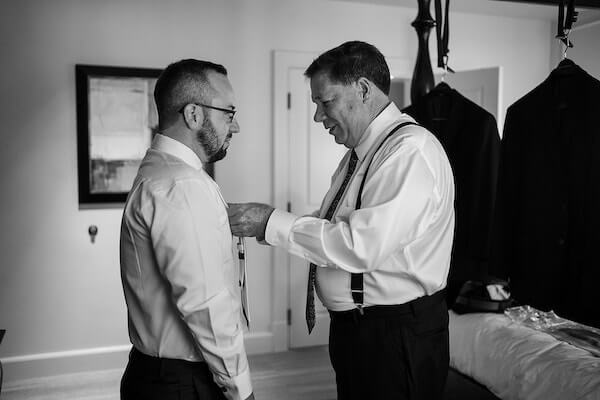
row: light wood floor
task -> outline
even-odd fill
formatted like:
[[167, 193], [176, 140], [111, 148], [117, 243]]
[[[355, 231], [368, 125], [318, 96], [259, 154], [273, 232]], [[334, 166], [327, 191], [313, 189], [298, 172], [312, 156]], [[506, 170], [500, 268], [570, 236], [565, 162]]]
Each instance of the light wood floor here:
[[[256, 400], [306, 400], [332, 400], [336, 398], [335, 377], [330, 364], [326, 347], [314, 347], [291, 351], [249, 356], [249, 361]], [[122, 369], [67, 375], [26, 381], [2, 389], [1, 400], [119, 400], [119, 384], [122, 373]]]
[[[330, 364], [327, 347], [312, 347], [299, 350], [250, 356], [249, 361], [256, 400], [336, 400], [335, 376]], [[119, 400], [119, 386], [122, 369], [75, 374], [24, 381], [3, 388], [0, 400]], [[485, 388], [450, 368], [443, 400], [500, 400]]]

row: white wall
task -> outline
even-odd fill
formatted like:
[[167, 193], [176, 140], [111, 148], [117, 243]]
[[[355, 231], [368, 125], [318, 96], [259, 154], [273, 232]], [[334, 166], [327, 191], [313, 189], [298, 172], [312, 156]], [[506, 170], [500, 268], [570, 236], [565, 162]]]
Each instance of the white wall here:
[[[416, 53], [416, 35], [411, 25], [417, 10], [320, 0], [132, 0], [23, 0], [3, 3], [0, 15], [0, 72], [0, 138], [0, 183], [3, 190], [0, 214], [0, 327], [8, 330], [0, 351], [7, 381], [53, 373], [123, 366], [128, 345], [125, 308], [119, 276], [118, 243], [121, 209], [79, 209], [77, 198], [76, 133], [74, 70], [75, 63], [161, 68], [177, 59], [192, 57], [224, 63], [237, 94], [241, 133], [234, 138], [228, 158], [216, 165], [216, 177], [227, 200], [272, 202], [273, 158], [272, 133], [272, 50], [323, 51], [347, 40], [360, 39], [376, 44], [387, 56], [414, 60]], [[549, 73], [551, 27], [548, 22], [452, 13], [450, 66], [461, 69], [500, 65], [503, 69], [504, 105], [509, 105], [540, 82]], [[271, 250], [251, 243], [249, 250], [251, 300], [254, 324], [247, 341], [250, 352], [270, 351], [286, 337], [273, 337], [273, 324], [286, 318], [281, 312], [273, 313], [273, 301], [282, 301], [273, 297]], [[92, 223], [100, 228], [95, 244], [91, 244], [86, 230]], [[433, 30], [430, 45], [435, 51]]]

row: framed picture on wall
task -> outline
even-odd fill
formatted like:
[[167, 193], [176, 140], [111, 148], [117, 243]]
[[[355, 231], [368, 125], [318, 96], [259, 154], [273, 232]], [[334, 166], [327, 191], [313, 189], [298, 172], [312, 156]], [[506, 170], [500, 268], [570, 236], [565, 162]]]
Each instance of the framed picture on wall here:
[[[78, 184], [79, 204], [124, 203], [131, 187], [142, 159], [150, 146], [153, 136], [157, 133], [158, 117], [153, 96], [154, 88], [161, 69], [135, 68], [79, 64], [75, 66], [76, 80], [78, 146]], [[213, 166], [209, 165], [206, 171], [213, 177]]]

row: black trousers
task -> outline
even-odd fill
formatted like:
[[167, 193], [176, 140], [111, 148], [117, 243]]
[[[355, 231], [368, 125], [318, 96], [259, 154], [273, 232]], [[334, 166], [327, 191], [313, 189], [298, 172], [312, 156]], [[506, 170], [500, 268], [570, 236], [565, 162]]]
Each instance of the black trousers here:
[[121, 381], [121, 400], [225, 400], [225, 397], [214, 381], [212, 375], [205, 362], [191, 362], [182, 360], [152, 357], [144, 354], [133, 348], [130, 354], [129, 361]]
[[331, 318], [329, 349], [331, 362], [336, 374], [338, 400], [370, 399], [423, 400], [433, 400], [442, 399], [447, 378], [449, 363], [448, 313], [445, 301], [445, 290], [430, 296], [426, 296], [401, 305], [365, 307], [363, 316], [356, 310], [345, 312], [330, 312]]

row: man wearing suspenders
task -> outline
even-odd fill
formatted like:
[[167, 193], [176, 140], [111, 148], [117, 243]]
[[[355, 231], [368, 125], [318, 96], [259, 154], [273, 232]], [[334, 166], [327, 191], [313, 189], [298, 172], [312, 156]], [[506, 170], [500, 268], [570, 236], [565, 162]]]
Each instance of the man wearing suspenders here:
[[454, 185], [451, 167], [443, 148], [434, 135], [403, 113], [389, 100], [390, 72], [383, 56], [374, 46], [363, 42], [347, 42], [320, 55], [304, 73], [310, 80], [312, 101], [316, 104], [315, 122], [322, 123], [336, 141], [349, 149], [334, 174], [332, 184], [317, 213], [302, 217], [258, 203], [231, 204], [228, 211], [233, 234], [237, 236], [253, 236], [307, 259], [310, 264], [306, 315], [309, 332], [314, 325], [314, 290], [329, 311], [331, 318], [329, 349], [331, 361], [336, 374], [338, 399], [418, 399], [429, 400], [442, 398], [448, 370], [448, 315], [444, 297], [449, 268], [454, 228]]

